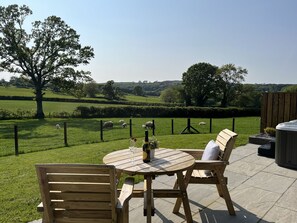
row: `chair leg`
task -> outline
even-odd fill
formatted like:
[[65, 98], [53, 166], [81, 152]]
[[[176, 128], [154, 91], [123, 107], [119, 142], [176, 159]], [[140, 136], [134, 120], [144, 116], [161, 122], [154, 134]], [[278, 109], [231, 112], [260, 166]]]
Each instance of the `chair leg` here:
[[125, 205], [124, 205], [122, 209], [117, 209], [117, 223], [129, 223], [129, 205], [127, 204]]
[[220, 195], [220, 191], [222, 195], [222, 196], [224, 199], [230, 215], [236, 215], [235, 212], [233, 205], [228, 189], [227, 185], [224, 179], [224, 177], [221, 171], [217, 170], [219, 171], [216, 171], [217, 176], [219, 181], [219, 185], [217, 185], [218, 191]]
[[233, 205], [228, 189], [226, 185], [224, 185], [223, 187], [222, 185], [222, 190], [223, 196], [225, 200], [228, 210], [230, 215], [235, 215], [235, 211]]
[[223, 197], [221, 185], [220, 184], [216, 184], [217, 190], [220, 197]]

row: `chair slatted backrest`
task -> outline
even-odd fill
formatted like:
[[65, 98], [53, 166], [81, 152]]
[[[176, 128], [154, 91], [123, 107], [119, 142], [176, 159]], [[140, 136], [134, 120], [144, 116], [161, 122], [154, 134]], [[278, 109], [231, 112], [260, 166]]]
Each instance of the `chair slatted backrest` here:
[[114, 166], [106, 165], [65, 164], [37, 164], [36, 167], [40, 189], [44, 210], [44, 222], [80, 222], [89, 223], [98, 222], [103, 223], [112, 222], [116, 222], [117, 218], [116, 213], [117, 194], [116, 185], [116, 172]]
[[217, 135], [216, 142], [219, 146], [221, 151], [220, 154], [219, 159], [223, 161], [228, 161], [232, 151], [235, 145], [235, 139], [236, 141], [237, 134], [230, 130], [226, 129], [224, 129]]

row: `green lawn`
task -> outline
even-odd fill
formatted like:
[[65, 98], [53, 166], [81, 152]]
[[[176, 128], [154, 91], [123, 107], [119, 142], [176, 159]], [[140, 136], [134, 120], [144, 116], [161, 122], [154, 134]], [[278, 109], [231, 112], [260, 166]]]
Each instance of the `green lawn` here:
[[[100, 131], [100, 123], [101, 119], [47, 119], [43, 120], [30, 119], [26, 120], [0, 120], [0, 156], [14, 154], [15, 149], [14, 132], [14, 125], [18, 125], [18, 137], [19, 153], [26, 153], [36, 151], [45, 150], [62, 147], [64, 146], [64, 135], [63, 126], [65, 121], [67, 124], [67, 139], [69, 146], [101, 142]], [[187, 124], [187, 118], [154, 118], [156, 127], [155, 132], [156, 137], [167, 135], [171, 135], [172, 127], [172, 119], [174, 125], [174, 134], [180, 134], [185, 128]], [[129, 124], [131, 118], [113, 118], [109, 119], [103, 119], [102, 122], [110, 120], [114, 122], [114, 126], [113, 129], [105, 129], [103, 132], [103, 141], [111, 141], [123, 139], [128, 139], [130, 136], [130, 130], [129, 125], [125, 128], [122, 128], [119, 122], [120, 119], [124, 119]], [[239, 134], [247, 134], [251, 135], [259, 132], [260, 119], [256, 117], [235, 118], [235, 131]], [[141, 126], [147, 121], [152, 120], [152, 118], [132, 118], [132, 136], [140, 138], [144, 136], [144, 128]], [[232, 118], [225, 118], [223, 119], [212, 119], [212, 133], [217, 133], [224, 128], [232, 129]], [[205, 134], [210, 132], [209, 119], [195, 118], [191, 118], [191, 125], [201, 133]], [[207, 125], [200, 125], [198, 124], [203, 121]], [[57, 129], [56, 126], [58, 123], [61, 128]], [[152, 130], [150, 130], [150, 137], [152, 134]]]
[[[40, 197], [35, 170], [34, 165], [37, 163], [91, 163], [98, 164], [102, 163], [103, 156], [112, 151], [127, 148], [128, 146], [128, 139], [115, 141], [90, 144], [56, 149], [32, 153], [24, 154], [17, 156], [0, 157], [0, 189], [0, 202], [1, 206], [0, 211], [0, 222], [10, 223], [21, 222], [26, 222], [41, 218], [41, 214], [36, 211], [36, 207], [40, 201]], [[161, 147], [174, 148], [204, 148], [206, 143], [211, 139], [215, 138], [217, 134], [188, 134], [184, 135], [171, 135], [158, 137]], [[246, 144], [248, 139], [249, 134], [239, 134], [236, 145]], [[141, 142], [143, 138], [140, 138], [136, 141]], [[136, 178], [136, 182], [142, 179]]]

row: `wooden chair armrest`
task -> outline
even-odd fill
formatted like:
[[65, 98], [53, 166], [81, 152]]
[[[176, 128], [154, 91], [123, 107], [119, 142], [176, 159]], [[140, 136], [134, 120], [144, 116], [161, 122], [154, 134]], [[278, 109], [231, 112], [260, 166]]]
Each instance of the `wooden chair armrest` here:
[[126, 178], [119, 195], [118, 200], [117, 207], [118, 209], [122, 209], [130, 199], [131, 199], [134, 187], [134, 178], [130, 177]]
[[39, 212], [43, 212], [44, 210], [42, 201], [37, 207], [37, 211]]
[[228, 165], [229, 162], [228, 161], [212, 160], [196, 160], [194, 165], [194, 169], [203, 170], [213, 170], [218, 167], [222, 167]]
[[187, 153], [191, 155], [196, 159], [198, 160], [201, 159], [202, 155], [204, 151], [205, 150], [199, 149], [179, 149], [179, 150]]

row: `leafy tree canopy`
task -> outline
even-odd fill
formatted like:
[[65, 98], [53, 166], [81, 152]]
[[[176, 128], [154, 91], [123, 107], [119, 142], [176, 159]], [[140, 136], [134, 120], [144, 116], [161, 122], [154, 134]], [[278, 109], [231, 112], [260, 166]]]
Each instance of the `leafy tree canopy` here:
[[137, 85], [138, 86], [135, 86], [133, 91], [135, 95], [140, 96], [144, 96], [143, 88], [141, 86]]
[[114, 86], [114, 81], [112, 80], [108, 80], [110, 81], [107, 81], [105, 85], [102, 86], [102, 94], [107, 98], [111, 100], [115, 100], [119, 98], [120, 92], [119, 93], [119, 88], [118, 88]]
[[169, 87], [162, 91], [160, 97], [163, 102], [168, 103], [181, 103], [183, 102], [183, 98], [182, 89], [180, 86], [175, 86], [173, 87]]
[[226, 107], [233, 99], [235, 99], [239, 92], [242, 86], [242, 84], [241, 84], [245, 79], [245, 75], [248, 73], [246, 69], [244, 69], [241, 67], [237, 67], [233, 64], [227, 64], [220, 67], [217, 72], [219, 74], [220, 78], [219, 87], [221, 91], [221, 105], [222, 107]]
[[286, 87], [285, 87], [281, 90], [284, 92], [293, 93], [297, 93], [297, 85], [291, 85]]
[[81, 64], [88, 64], [90, 59], [94, 56], [93, 49], [89, 46], [82, 47], [79, 41], [79, 35], [60, 18], [56, 16], [49, 16], [43, 21], [37, 21], [33, 22], [30, 34], [23, 28], [23, 24], [26, 17], [33, 13], [28, 6], [10, 5], [6, 7], [0, 6], [0, 71], [6, 71], [20, 74], [28, 79], [33, 83], [35, 91], [37, 106], [37, 118], [44, 118], [42, 103], [43, 92], [46, 85], [52, 82], [58, 85], [63, 85], [67, 88], [72, 88], [76, 83], [80, 83], [91, 80], [89, 72], [79, 71], [74, 68]]
[[[182, 80], [183, 85], [185, 90], [186, 98], [189, 98], [194, 101], [196, 106], [204, 106], [208, 98], [214, 97], [218, 92], [218, 75], [216, 75], [217, 67], [208, 63], [199, 63], [193, 65], [189, 68], [188, 68], [187, 72], [183, 73]], [[189, 105], [189, 100], [186, 99], [186, 100]]]

